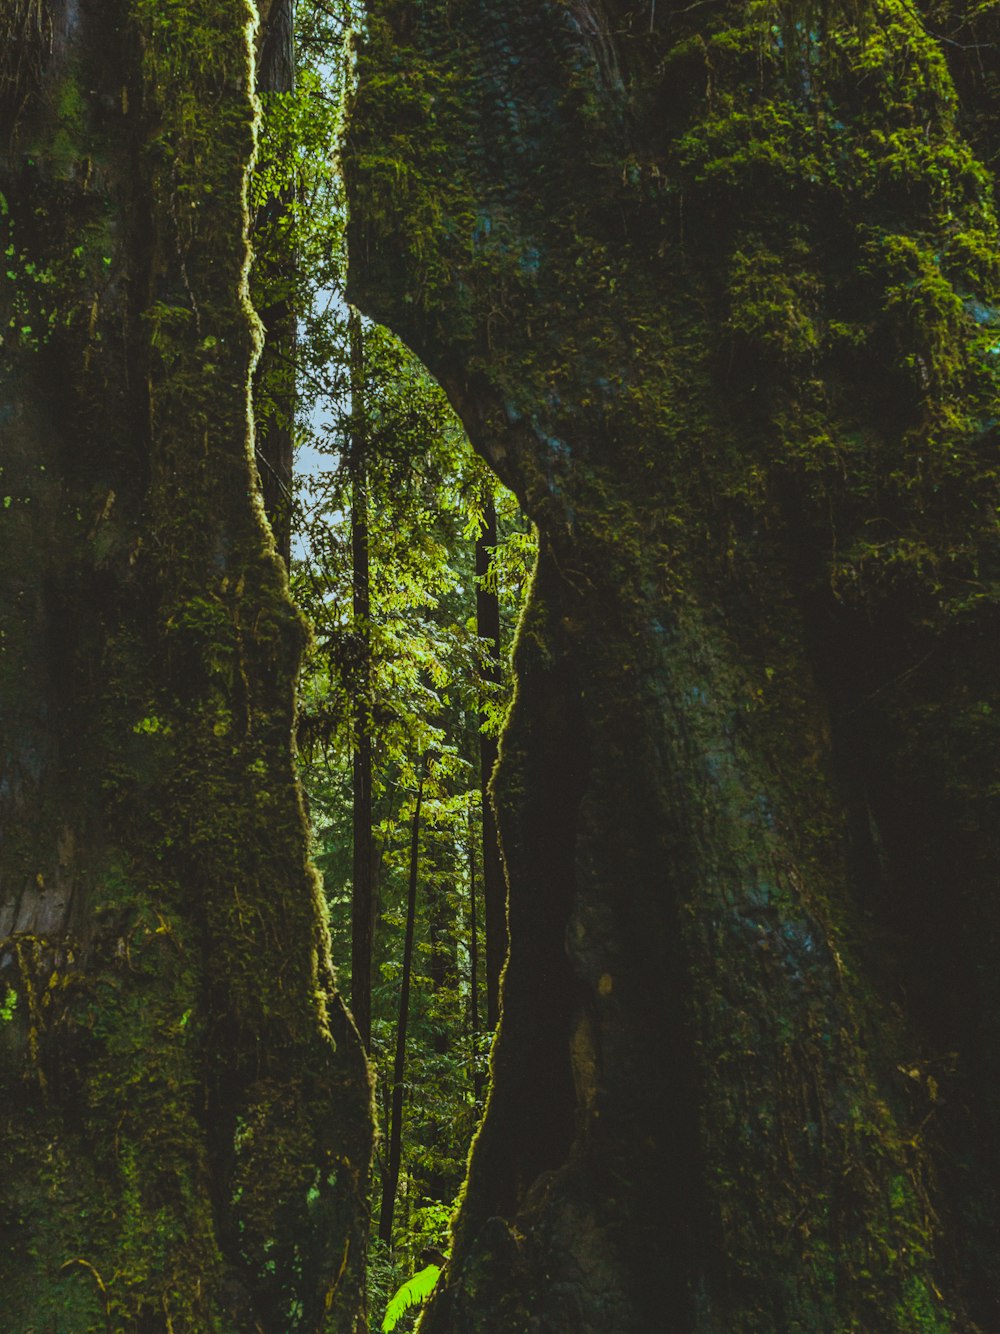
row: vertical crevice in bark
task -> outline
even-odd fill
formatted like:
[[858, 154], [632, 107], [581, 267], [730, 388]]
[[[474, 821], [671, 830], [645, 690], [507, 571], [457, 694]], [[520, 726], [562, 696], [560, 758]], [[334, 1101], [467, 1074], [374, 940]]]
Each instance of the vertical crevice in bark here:
[[44, 66], [52, 48], [53, 36], [51, 12], [46, 0], [10, 0], [0, 20], [0, 113], [4, 114], [3, 134], [13, 136], [21, 112], [41, 83]]
[[[972, 1317], [983, 1329], [1000, 1319], [1000, 1275], [997, 1268], [1000, 1179], [996, 1128], [1000, 1123], [996, 1037], [1000, 1001], [993, 966], [983, 958], [983, 942], [994, 940], [1000, 927], [991, 883], [998, 857], [996, 791], [989, 777], [994, 763], [993, 716], [1000, 707], [994, 675], [987, 664], [998, 648], [997, 627], [985, 616], [975, 630], [960, 626], [949, 636], [911, 633], [905, 627], [863, 623], [827, 607], [825, 621], [828, 671], [837, 671], [835, 737], [855, 803], [860, 802], [858, 842], [867, 845], [869, 873], [858, 881], [867, 891], [862, 903], [876, 934], [869, 967], [892, 1004], [905, 1004], [910, 1022], [923, 1039], [920, 1054], [905, 1069], [908, 1097], [924, 1120], [926, 1136], [939, 1152], [934, 1205], [942, 1219], [942, 1252]], [[889, 959], [881, 942], [895, 944]]]

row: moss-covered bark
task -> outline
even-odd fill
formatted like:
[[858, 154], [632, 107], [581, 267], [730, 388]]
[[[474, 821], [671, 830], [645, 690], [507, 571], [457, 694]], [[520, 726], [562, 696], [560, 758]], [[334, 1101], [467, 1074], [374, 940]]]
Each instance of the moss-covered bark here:
[[445, 384], [475, 442], [539, 524], [542, 553], [518, 648], [519, 690], [495, 783], [510, 881], [510, 949], [490, 1106], [473, 1154], [451, 1264], [421, 1328], [431, 1331], [921, 1331], [990, 1329], [997, 1324], [997, 898], [997, 365], [1000, 283], [991, 178], [961, 137], [955, 91], [940, 47], [909, 6], [641, 5], [622, 0], [369, 1], [348, 159], [354, 300], [402, 333]]
[[368, 1075], [356, 1033], [334, 988], [319, 890], [310, 864], [291, 751], [294, 680], [304, 634], [257, 497], [248, 386], [260, 336], [246, 296], [246, 174], [254, 147], [253, 10], [244, 0], [124, 0], [111, 4], [49, 2], [8, 7], [19, 29], [2, 35], [5, 54], [44, 33], [9, 81], [0, 184], [8, 281], [3, 293], [0, 510], [0, 829], [0, 1125], [0, 1290], [9, 1331], [268, 1331], [353, 1329], [370, 1136]]

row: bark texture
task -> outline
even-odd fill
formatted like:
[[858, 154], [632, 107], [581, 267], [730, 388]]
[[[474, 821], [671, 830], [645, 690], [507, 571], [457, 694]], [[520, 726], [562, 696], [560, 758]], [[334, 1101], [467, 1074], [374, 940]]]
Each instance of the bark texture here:
[[359, 1040], [334, 987], [319, 889], [311, 866], [291, 753], [294, 682], [304, 637], [257, 493], [249, 386], [260, 330], [247, 298], [246, 177], [254, 146], [254, 10], [242, 0], [50, 0], [5, 7], [0, 23], [3, 110], [0, 223], [9, 279], [2, 296], [3, 363], [0, 384], [0, 1003], [0, 1282], [5, 1330], [85, 1334], [99, 1329], [193, 1334], [353, 1329], [370, 1139], [370, 1084]]
[[373, 830], [372, 749], [372, 677], [369, 512], [367, 469], [367, 426], [364, 396], [364, 343], [360, 316], [352, 310], [348, 322], [352, 408], [351, 431], [351, 517], [353, 625], [358, 658], [354, 692], [352, 891], [352, 922], [351, 1009], [366, 1052], [371, 1050], [373, 947], [375, 923], [375, 855]]
[[431, 1333], [666, 1329], [702, 1333], [989, 1330], [1000, 1323], [998, 1252], [998, 709], [997, 365], [1000, 279], [992, 181], [958, 128], [990, 140], [989, 79], [967, 80], [980, 102], [959, 106], [942, 48], [909, 5], [637, 4], [622, 0], [370, 0], [348, 156], [353, 300], [406, 338], [445, 386], [477, 446], [539, 525], [540, 557], [517, 648], [519, 687], [494, 783], [509, 883], [510, 944], [490, 1104], [473, 1153], [450, 1264], [420, 1328]]

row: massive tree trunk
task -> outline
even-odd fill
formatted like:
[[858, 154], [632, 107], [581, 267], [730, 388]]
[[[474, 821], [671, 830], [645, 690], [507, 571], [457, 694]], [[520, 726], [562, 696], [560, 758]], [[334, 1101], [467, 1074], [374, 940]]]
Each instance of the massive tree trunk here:
[[446, 387], [474, 442], [539, 525], [540, 559], [517, 650], [518, 691], [495, 782], [509, 883], [510, 946], [491, 1098], [475, 1149], [449, 1267], [421, 1328], [430, 1331], [890, 1331], [991, 1329], [1000, 1325], [998, 1252], [1000, 990], [998, 606], [996, 362], [1000, 280], [990, 179], [963, 141], [943, 53], [907, 5], [887, 0], [862, 8], [636, 4], [625, 0], [370, 0], [348, 156], [353, 300], [406, 338]]
[[371, 1097], [361, 1044], [334, 988], [318, 884], [310, 866], [291, 750], [294, 681], [304, 636], [257, 494], [248, 392], [259, 327], [247, 301], [246, 176], [254, 141], [253, 9], [242, 0], [165, 5], [156, 0], [18, 0], [0, 16], [1, 187], [4, 258], [0, 540], [0, 1001], [0, 1286], [5, 1330], [85, 1334], [98, 1329], [222, 1332], [352, 1329], [363, 1243]]

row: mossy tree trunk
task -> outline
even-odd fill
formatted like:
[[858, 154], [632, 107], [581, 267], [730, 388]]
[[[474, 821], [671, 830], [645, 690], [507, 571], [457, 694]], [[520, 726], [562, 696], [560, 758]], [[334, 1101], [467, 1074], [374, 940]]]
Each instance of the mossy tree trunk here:
[[2, 295], [0, 578], [0, 1002], [0, 1289], [6, 1330], [230, 1332], [353, 1329], [364, 1234], [364, 1190], [370, 1146], [370, 1087], [361, 1045], [334, 987], [319, 889], [310, 863], [291, 750], [294, 682], [304, 637], [258, 497], [248, 390], [260, 335], [247, 299], [246, 176], [254, 144], [253, 49], [256, 14], [246, 1], [50, 0], [5, 7], [2, 19], [0, 209], [9, 278]]
[[540, 558], [517, 649], [519, 687], [495, 784], [509, 885], [510, 944], [491, 1100], [473, 1153], [451, 1261], [421, 1328], [428, 1331], [809, 1331], [989, 1330], [1000, 1324], [997, 1260], [1000, 786], [996, 375], [1000, 290], [992, 183], [957, 124], [994, 124], [993, 107], [959, 107], [942, 52], [909, 6], [650, 5], [618, 0], [370, 0], [348, 153], [353, 299], [408, 340], [446, 387], [477, 446], [539, 525]]

